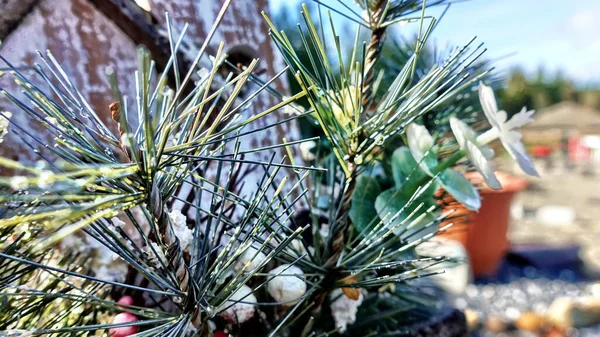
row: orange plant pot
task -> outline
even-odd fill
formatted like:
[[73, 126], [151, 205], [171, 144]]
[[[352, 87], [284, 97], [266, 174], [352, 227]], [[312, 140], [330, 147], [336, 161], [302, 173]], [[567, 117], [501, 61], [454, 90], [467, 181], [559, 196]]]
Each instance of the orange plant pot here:
[[497, 271], [501, 261], [504, 257], [509, 246], [507, 235], [510, 219], [510, 208], [513, 197], [518, 192], [526, 188], [527, 180], [497, 171], [497, 176], [503, 187], [501, 190], [493, 190], [482, 184], [483, 178], [477, 173], [469, 173], [465, 176], [477, 186], [481, 186], [480, 191], [482, 202], [479, 212], [469, 211], [442, 191], [438, 196], [444, 210], [455, 210], [451, 217], [441, 224], [441, 227], [449, 223], [455, 224], [439, 236], [441, 236], [461, 242], [465, 247], [469, 256], [472, 269], [474, 276], [485, 276], [494, 275]]

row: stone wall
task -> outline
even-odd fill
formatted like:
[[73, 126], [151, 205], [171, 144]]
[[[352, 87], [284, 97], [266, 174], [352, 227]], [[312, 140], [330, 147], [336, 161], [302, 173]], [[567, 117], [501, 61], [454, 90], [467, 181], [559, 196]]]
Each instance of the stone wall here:
[[[176, 31], [186, 22], [190, 25], [187, 35], [188, 42], [196, 46], [201, 46], [221, 7], [223, 1], [203, 0], [149, 0], [151, 11], [142, 15], [143, 20], [139, 20], [139, 8], [130, 0], [52, 0], [26, 1], [20, 0], [22, 4], [20, 21], [13, 17], [0, 19], [12, 24], [12, 28], [0, 46], [0, 54], [24, 73], [36, 76], [30, 67], [41, 62], [38, 51], [45, 55], [47, 49], [53, 54], [90, 105], [105, 122], [111, 125], [108, 105], [113, 101], [105, 70], [109, 65], [116, 70], [121, 91], [130, 97], [134, 97], [134, 72], [136, 68], [136, 45], [143, 44], [151, 51], [156, 59], [164, 59], [169, 50], [162, 50], [156, 34], [165, 30], [165, 11], [169, 13]], [[267, 0], [234, 0], [225, 15], [208, 49], [214, 51], [220, 41], [225, 41], [225, 51], [243, 57], [260, 58], [259, 71], [265, 81], [283, 68], [283, 62], [276, 54], [267, 33], [267, 26], [261, 15], [261, 10], [267, 10]], [[0, 99], [0, 111], [7, 110], [13, 112], [13, 120], [27, 129], [17, 134], [11, 131], [0, 146], [0, 155], [24, 162], [33, 162], [40, 159], [27, 143], [40, 150], [46, 144], [53, 144], [53, 139], [38, 125], [29, 121], [27, 115], [14, 107], [3, 95]], [[252, 137], [245, 143], [245, 147], [259, 147], [281, 142], [283, 138], [298, 139], [298, 131], [294, 123], [289, 123]], [[261, 112], [279, 101], [264, 91], [257, 97], [247, 113]], [[0, 78], [0, 87], [14, 94], [22, 92], [11, 76], [5, 75]], [[260, 127], [277, 121], [283, 115], [278, 112], [255, 123], [254, 127]], [[42, 144], [38, 144], [24, 133], [28, 132], [42, 139]], [[268, 160], [268, 153], [259, 155], [261, 160]], [[283, 85], [280, 80], [276, 85], [282, 90]], [[20, 131], [11, 125], [12, 131]], [[38, 83], [43, 83], [40, 77]]]

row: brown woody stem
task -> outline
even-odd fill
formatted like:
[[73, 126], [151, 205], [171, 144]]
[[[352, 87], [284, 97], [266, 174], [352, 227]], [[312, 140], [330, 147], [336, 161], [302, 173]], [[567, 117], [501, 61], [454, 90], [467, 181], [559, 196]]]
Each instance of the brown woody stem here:
[[[159, 190], [157, 186], [153, 183], [150, 199], [150, 208], [157, 222], [159, 232], [163, 242], [167, 247], [165, 256], [166, 256], [168, 266], [171, 270], [175, 270], [175, 274], [181, 291], [187, 294], [189, 293], [190, 277], [188, 269], [186, 265], [182, 249], [179, 240], [175, 234], [171, 225], [169, 222], [167, 210], [163, 201]], [[185, 297], [183, 306], [192, 311], [192, 323], [198, 330], [202, 324], [202, 312], [199, 307], [195, 303], [195, 299]]]
[[378, 28], [372, 31], [371, 38], [367, 50], [365, 62], [365, 76], [362, 87], [362, 97], [363, 107], [367, 107], [371, 104], [374, 97], [373, 84], [375, 77], [375, 64], [380, 55], [382, 48], [386, 30], [386, 28]]
[[[350, 153], [348, 161], [348, 172], [344, 186], [344, 190], [339, 205], [340, 209], [335, 220], [331, 235], [325, 255], [325, 262], [323, 266], [327, 271], [324, 278], [320, 283], [320, 288], [315, 294], [313, 298], [314, 305], [312, 311], [313, 316], [318, 314], [324, 302], [338, 280], [346, 276], [341, 269], [339, 264], [346, 241], [348, 232], [351, 230], [352, 226], [349, 216], [349, 212], [352, 198], [356, 185], [357, 171], [357, 166], [354, 162], [354, 155]], [[374, 95], [373, 87], [375, 76], [375, 65], [380, 55], [382, 49], [386, 28], [378, 26], [384, 13], [385, 7], [387, 1], [383, 0], [379, 0], [372, 8], [370, 21], [372, 29], [370, 42], [367, 48], [364, 66], [365, 77], [364, 77], [361, 91], [363, 110], [367, 112], [372, 104]]]
[[[321, 283], [321, 289], [315, 296], [315, 306], [313, 310], [313, 314], [320, 311], [321, 306], [337, 280], [341, 277], [338, 264], [345, 245], [347, 234], [351, 227], [351, 222], [349, 218], [349, 213], [352, 197], [356, 184], [356, 178], [357, 167], [353, 160], [354, 156], [351, 155], [348, 161], [348, 173], [340, 203], [340, 211], [338, 212], [328, 245], [324, 267], [328, 271], [325, 277]], [[373, 6], [372, 15], [370, 19], [373, 29], [371, 33], [371, 38], [367, 49], [364, 69], [365, 75], [362, 87], [362, 100], [363, 108], [367, 111], [373, 100], [373, 84], [375, 76], [375, 64], [380, 55], [386, 30], [386, 28], [377, 26], [381, 20], [385, 7], [386, 1], [380, 0]]]
[[321, 289], [315, 294], [314, 299], [313, 315], [319, 312], [330, 291], [331, 291], [336, 281], [342, 277], [338, 264], [345, 245], [347, 234], [351, 227], [351, 223], [349, 217], [349, 212], [351, 204], [352, 196], [354, 192], [356, 184], [356, 166], [352, 163], [349, 167], [350, 173], [346, 179], [342, 196], [340, 200], [340, 209], [332, 229], [331, 238], [328, 243], [326, 259], [323, 267], [328, 271], [321, 283]]
[[345, 242], [345, 236], [350, 226], [349, 212], [351, 204], [352, 195], [355, 189], [355, 171], [354, 168], [351, 172], [351, 176], [347, 179], [344, 187], [344, 191], [340, 201], [340, 210], [338, 213], [335, 224], [333, 228], [332, 237], [329, 241], [329, 248], [328, 246], [329, 255], [324, 266], [325, 268], [330, 269], [335, 268], [341, 255]]
[[371, 104], [374, 97], [373, 87], [375, 75], [375, 64], [379, 57], [382, 49], [386, 31], [386, 27], [380, 27], [381, 17], [384, 13], [386, 1], [380, 0], [372, 8], [370, 22], [372, 27], [371, 36], [367, 50], [364, 65], [364, 76], [362, 88], [362, 97], [363, 107], [367, 107]]

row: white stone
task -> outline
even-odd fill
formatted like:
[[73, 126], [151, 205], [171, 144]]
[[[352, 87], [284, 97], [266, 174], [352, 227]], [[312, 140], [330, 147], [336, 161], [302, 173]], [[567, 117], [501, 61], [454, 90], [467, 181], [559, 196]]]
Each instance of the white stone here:
[[[243, 286], [234, 293], [226, 302], [221, 305], [220, 310], [221, 311], [220, 315], [228, 321], [232, 323], [244, 323], [253, 317], [255, 312], [255, 305], [257, 301], [252, 289], [244, 284]], [[241, 302], [234, 303], [238, 301]]]
[[589, 297], [573, 298], [567, 297], [563, 297], [555, 299], [548, 309], [546, 315], [552, 323], [558, 326], [566, 328], [572, 327], [577, 328], [596, 324], [600, 322], [600, 297], [590, 296]]
[[113, 226], [117, 228], [124, 228], [126, 224], [126, 223], [119, 218], [118, 217], [114, 217], [110, 219], [111, 221]]
[[341, 289], [336, 289], [330, 293], [331, 302], [330, 306], [333, 318], [334, 318], [336, 329], [337, 327], [342, 334], [347, 330], [347, 326], [355, 323], [359, 306], [362, 304], [364, 297], [361, 292], [358, 299], [354, 300], [346, 296]]
[[13, 190], [22, 190], [26, 189], [30, 186], [29, 185], [27, 177], [23, 176], [13, 176], [10, 180], [10, 185]]
[[299, 267], [287, 264], [284, 264], [270, 271], [269, 276], [270, 279], [267, 285], [267, 289], [270, 295], [278, 302], [283, 302], [283, 305], [287, 306], [291, 306], [297, 303], [298, 301], [306, 292], [307, 284], [299, 276], [303, 275], [303, 271]]
[[181, 248], [183, 251], [188, 252], [193, 248], [194, 234], [192, 229], [188, 228], [187, 223], [187, 218], [180, 211], [176, 209], [169, 213], [169, 218], [171, 222], [175, 236], [179, 239]]
[[324, 223], [320, 225], [319, 233], [323, 239], [327, 239], [329, 235], [329, 225], [325, 223]]
[[240, 257], [234, 267], [235, 272], [239, 272], [243, 270], [248, 271], [252, 271], [263, 263], [266, 258], [265, 254], [252, 247], [248, 247], [245, 251]]
[[[426, 270], [431, 271], [444, 271], [442, 273], [429, 277], [445, 290], [453, 294], [460, 294], [464, 293], [471, 277], [470, 267], [467, 253], [465, 248], [460, 242], [440, 237], [435, 237], [430, 240], [423, 243], [416, 247], [416, 253], [422, 257], [437, 257], [442, 256], [454, 260], [440, 263]], [[422, 262], [428, 264], [432, 262]]]
[[11, 113], [7, 111], [3, 111], [0, 115], [0, 143], [4, 142], [3, 141], [4, 136], [8, 133], [9, 120], [12, 116], [12, 113]]
[[289, 252], [291, 255], [299, 257], [307, 253], [307, 251], [303, 243], [300, 239], [296, 239], [292, 240], [289, 246]]
[[37, 182], [38, 187], [42, 188], [46, 188], [53, 184], [55, 180], [55, 176], [53, 172], [47, 170], [43, 170], [38, 176], [38, 184]]
[[592, 284], [587, 287], [588, 292], [593, 296], [598, 297], [600, 297], [600, 283], [597, 282]]
[[124, 282], [128, 271], [128, 264], [119, 255], [115, 253], [108, 247], [94, 238], [88, 236], [86, 239], [88, 242], [88, 247], [95, 250], [94, 258], [91, 259], [91, 270], [95, 273], [96, 277], [109, 281], [120, 282]]
[[315, 155], [310, 150], [316, 146], [316, 142], [312, 141], [308, 141], [300, 144], [299, 146], [302, 158], [306, 161], [311, 161], [315, 159]]
[[150, 245], [142, 248], [142, 251], [148, 256], [148, 260], [150, 265], [156, 268], [161, 268], [163, 263], [166, 264], [166, 258], [160, 246], [154, 242], [149, 242]]

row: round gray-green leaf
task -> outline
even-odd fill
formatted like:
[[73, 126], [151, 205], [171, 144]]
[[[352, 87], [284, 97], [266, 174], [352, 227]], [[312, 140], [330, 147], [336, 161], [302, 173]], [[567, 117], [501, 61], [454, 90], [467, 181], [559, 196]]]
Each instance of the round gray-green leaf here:
[[469, 209], [476, 211], [481, 207], [481, 199], [478, 192], [468, 179], [467, 179], [461, 174], [449, 168], [448, 168], [438, 176], [438, 181], [446, 191], [452, 195], [455, 199]]
[[405, 147], [400, 147], [394, 151], [391, 161], [392, 173], [396, 188], [402, 187], [405, 183], [407, 178], [411, 181], [421, 181], [427, 175], [422, 171], [413, 157], [409, 148]]
[[352, 200], [349, 215], [351, 220], [358, 232], [362, 232], [370, 225], [376, 224], [378, 220], [373, 221], [373, 219], [377, 218], [377, 212], [375, 208], [375, 202], [377, 197], [381, 192], [381, 187], [376, 179], [367, 175], [361, 175], [357, 178], [355, 190], [352, 196]]
[[[438, 211], [427, 214], [424, 218], [416, 222], [412, 222], [429, 208], [435, 204], [433, 197], [431, 192], [427, 191], [407, 205], [412, 196], [412, 193], [407, 193], [403, 190], [389, 189], [380, 194], [376, 199], [375, 206], [381, 220], [387, 216], [388, 223], [395, 214], [402, 210], [398, 217], [389, 223], [387, 227], [392, 227], [397, 228], [393, 231], [403, 240], [418, 231], [422, 231], [422, 227], [435, 220]], [[422, 204], [419, 213], [415, 214], [410, 220], [406, 218]], [[431, 226], [429, 230], [421, 233], [422, 236], [436, 230], [437, 226]], [[412, 227], [408, 228], [409, 224]]]

